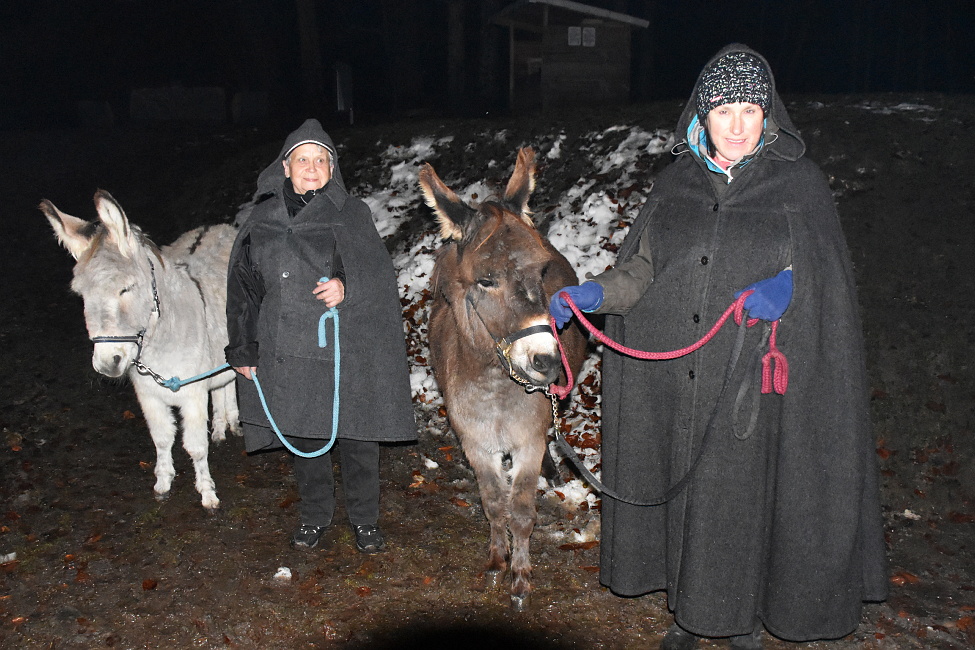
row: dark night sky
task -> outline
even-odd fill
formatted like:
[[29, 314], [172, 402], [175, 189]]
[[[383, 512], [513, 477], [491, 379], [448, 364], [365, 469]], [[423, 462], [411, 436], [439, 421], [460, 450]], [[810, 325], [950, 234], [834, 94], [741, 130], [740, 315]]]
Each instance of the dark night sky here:
[[[6, 0], [0, 8], [0, 128], [70, 126], [76, 121], [78, 100], [107, 101], [122, 122], [132, 88], [173, 85], [223, 87], [229, 93], [264, 89], [272, 98], [274, 112], [303, 112], [303, 100], [296, 0]], [[916, 0], [592, 0], [588, 3], [650, 19], [651, 28], [635, 32], [632, 90], [634, 100], [685, 98], [702, 64], [722, 45], [737, 40], [760, 50], [771, 62], [782, 93], [915, 92], [975, 93], [975, 62], [969, 42], [975, 30], [975, 4], [970, 0], [923, 2]], [[508, 4], [505, 0], [320, 0], [315, 3], [325, 87], [329, 87], [331, 65], [345, 61], [353, 70], [357, 111], [380, 118], [422, 110], [440, 112], [446, 104], [447, 4], [461, 1], [465, 10], [466, 86], [481, 92], [467, 92], [468, 105], [451, 107], [461, 113], [503, 108], [483, 89], [484, 51], [505, 41], [502, 28], [482, 29], [482, 17]]]

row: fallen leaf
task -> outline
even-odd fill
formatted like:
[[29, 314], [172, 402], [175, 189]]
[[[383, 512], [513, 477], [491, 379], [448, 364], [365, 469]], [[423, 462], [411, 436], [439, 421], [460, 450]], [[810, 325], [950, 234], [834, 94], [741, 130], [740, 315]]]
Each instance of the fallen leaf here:
[[470, 503], [465, 500], [458, 497], [453, 497], [449, 500], [455, 505], [462, 507], [466, 507], [464, 508], [470, 507]]
[[967, 616], [960, 618], [957, 622], [957, 628], [963, 631], [967, 631], [975, 629], [975, 617]]
[[375, 561], [367, 559], [362, 564], [359, 568], [354, 574], [362, 577], [366, 577], [374, 574], [377, 569], [377, 565]]
[[592, 548], [598, 545], [599, 541], [590, 541], [586, 542], [569, 543], [561, 545], [558, 547], [560, 550], [570, 551], [587, 550]]
[[137, 416], [131, 411], [129, 410], [125, 410], [122, 415], [123, 419], [128, 420], [135, 419]]
[[151, 467], [151, 463], [144, 461], [140, 461], [139, 464], [141, 469], [146, 470], [150, 469]]
[[143, 580], [142, 585], [143, 590], [147, 591], [155, 589], [158, 585], [157, 581], [153, 579], [148, 578]]
[[968, 514], [956, 512], [948, 512], [947, 518], [954, 523], [975, 523], [975, 515]]
[[366, 586], [361, 586], [356, 589], [357, 595], [361, 597], [366, 597], [371, 595], [372, 591], [370, 587]]
[[433, 577], [429, 576], [425, 576], [422, 581], [424, 585], [428, 585], [432, 584], [434, 580]]
[[905, 571], [901, 571], [891, 576], [890, 581], [898, 586], [902, 586], [906, 584], [916, 584], [921, 580], [915, 575]]

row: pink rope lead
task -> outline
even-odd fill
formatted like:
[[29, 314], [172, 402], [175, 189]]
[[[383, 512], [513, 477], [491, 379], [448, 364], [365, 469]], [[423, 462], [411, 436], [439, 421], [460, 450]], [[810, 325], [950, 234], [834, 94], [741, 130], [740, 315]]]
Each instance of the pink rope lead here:
[[[753, 291], [749, 290], [743, 293], [729, 306], [711, 329], [697, 342], [684, 348], [667, 352], [648, 352], [626, 347], [612, 340], [596, 328], [582, 313], [567, 292], [561, 292], [560, 297], [564, 299], [575, 315], [588, 331], [604, 344], [621, 353], [634, 358], [648, 360], [667, 360], [682, 357], [700, 348], [713, 338], [730, 316], [734, 315], [735, 324], [740, 325], [744, 312], [743, 302]], [[769, 351], [763, 358], [763, 376], [762, 393], [771, 393], [773, 386], [777, 394], [784, 394], [788, 384], [788, 364], [785, 356], [776, 346], [777, 320], [772, 325], [772, 330], [769, 341]], [[559, 387], [554, 383], [550, 385], [549, 391], [561, 399], [566, 399], [574, 386], [574, 379], [570, 370], [558, 332], [554, 316], [550, 316], [550, 325], [559, 347], [568, 381], [566, 387]], [[749, 328], [757, 323], [760, 319], [749, 319], [746, 324]], [[773, 360], [775, 364], [774, 372], [772, 368]]]
[[[776, 337], [779, 320], [772, 322], [769, 343], [769, 350], [762, 358], [762, 394], [771, 393], [773, 389], [778, 395], [784, 395], [788, 386], [788, 362], [784, 354], [777, 348]], [[773, 371], [772, 367], [773, 360], [775, 364]]]

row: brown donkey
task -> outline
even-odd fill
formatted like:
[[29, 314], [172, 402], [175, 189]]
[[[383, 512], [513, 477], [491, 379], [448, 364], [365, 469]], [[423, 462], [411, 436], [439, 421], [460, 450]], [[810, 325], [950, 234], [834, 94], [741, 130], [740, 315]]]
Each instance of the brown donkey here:
[[[535, 184], [534, 150], [521, 149], [503, 198], [471, 208], [443, 183], [429, 163], [423, 166], [418, 177], [428, 205], [435, 211], [443, 238], [450, 241], [439, 251], [434, 269], [429, 329], [432, 369], [443, 394], [448, 416], [477, 478], [482, 504], [491, 528], [487, 573], [498, 577], [505, 569], [510, 555], [512, 606], [519, 610], [527, 606], [530, 584], [529, 540], [536, 522], [536, 490], [552, 418], [552, 404], [542, 390], [528, 391], [526, 387], [543, 389], [557, 380], [565, 382], [559, 351], [548, 324], [548, 301], [558, 288], [578, 283], [572, 266], [534, 227], [527, 205]], [[578, 373], [585, 353], [585, 339], [574, 323], [561, 335], [573, 374]]]

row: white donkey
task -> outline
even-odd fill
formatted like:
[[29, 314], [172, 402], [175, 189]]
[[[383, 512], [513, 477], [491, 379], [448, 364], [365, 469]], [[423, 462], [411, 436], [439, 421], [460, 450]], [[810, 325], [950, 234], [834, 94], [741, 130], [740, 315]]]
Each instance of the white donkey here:
[[176, 377], [189, 379], [223, 364], [226, 341], [226, 277], [229, 255], [236, 232], [231, 226], [200, 227], [184, 234], [173, 243], [159, 250], [137, 227], [128, 221], [121, 207], [109, 193], [99, 190], [93, 197], [100, 222], [88, 222], [62, 212], [46, 199], [39, 206], [52, 226], [58, 240], [76, 260], [71, 290], [82, 296], [88, 333], [94, 343], [92, 365], [100, 374], [115, 378], [127, 373], [132, 382], [156, 449], [155, 494], [160, 501], [168, 496], [175, 473], [171, 452], [176, 433], [175, 407], [182, 416], [183, 446], [192, 460], [203, 507], [212, 511], [220, 506], [209, 470], [207, 428], [209, 394], [213, 394], [212, 441], [224, 441], [226, 429], [240, 435], [233, 371], [225, 371], [182, 387], [175, 392], [146, 373], [147, 367], [165, 379]]

